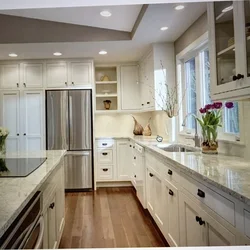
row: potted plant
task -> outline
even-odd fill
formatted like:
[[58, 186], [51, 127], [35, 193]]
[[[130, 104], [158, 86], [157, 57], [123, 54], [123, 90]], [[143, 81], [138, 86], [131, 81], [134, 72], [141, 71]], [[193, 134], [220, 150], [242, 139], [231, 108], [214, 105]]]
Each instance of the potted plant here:
[[201, 118], [195, 116], [196, 121], [197, 120], [201, 127], [202, 137], [202, 152], [208, 154], [217, 154], [218, 144], [217, 138], [218, 136], [218, 127], [222, 126], [221, 122], [222, 114], [222, 109], [225, 108], [232, 109], [234, 106], [233, 102], [226, 102], [224, 107], [222, 102], [216, 102], [212, 104], [207, 104], [204, 108], [200, 108]]
[[1, 154], [5, 154], [6, 150], [5, 143], [7, 137], [9, 133], [9, 132], [6, 128], [0, 127], [0, 152]]

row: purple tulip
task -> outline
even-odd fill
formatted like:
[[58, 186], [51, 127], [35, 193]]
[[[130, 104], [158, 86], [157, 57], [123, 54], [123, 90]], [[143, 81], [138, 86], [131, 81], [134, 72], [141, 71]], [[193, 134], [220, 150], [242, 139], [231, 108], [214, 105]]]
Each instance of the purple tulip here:
[[234, 106], [233, 102], [226, 102], [225, 105], [228, 109], [230, 109], [234, 107]]
[[206, 105], [205, 106], [206, 111], [207, 110], [212, 109], [212, 104], [208, 104]]
[[215, 109], [221, 109], [223, 105], [222, 102], [215, 102], [214, 105]]
[[199, 110], [201, 114], [203, 114], [207, 112], [206, 108], [200, 108]]

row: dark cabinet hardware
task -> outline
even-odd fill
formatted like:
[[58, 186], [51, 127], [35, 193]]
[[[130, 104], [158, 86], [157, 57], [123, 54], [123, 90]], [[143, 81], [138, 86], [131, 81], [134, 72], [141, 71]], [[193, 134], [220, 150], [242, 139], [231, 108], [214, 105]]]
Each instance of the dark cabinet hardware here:
[[135, 148], [135, 146], [132, 147]]
[[134, 175], [134, 178], [136, 178], [136, 175]]
[[196, 222], [199, 222], [201, 218], [197, 216], [194, 218], [196, 218]]
[[169, 193], [169, 195], [173, 196], [174, 194], [174, 193], [170, 188]]
[[169, 175], [172, 175], [172, 173], [173, 175], [172, 170], [169, 169], [168, 172]]
[[144, 106], [144, 104], [140, 104], [143, 106]]
[[102, 143], [103, 146], [107, 146], [107, 143]]
[[147, 104], [150, 104], [150, 102], [147, 102]]
[[240, 74], [238, 74], [237, 77], [238, 81], [239, 80], [244, 78], [244, 75]]
[[24, 87], [26, 87], [26, 83], [23, 83]]
[[101, 154], [105, 156], [109, 154], [105, 152]]
[[22, 134], [25, 136], [26, 136], [26, 133]]
[[201, 224], [201, 226], [205, 224], [205, 220], [204, 222], [201, 217], [197, 216], [195, 218], [197, 223], [198, 222], [200, 226]]
[[106, 168], [102, 170], [105, 172], [107, 172], [109, 170]]
[[155, 176], [151, 173], [149, 173], [149, 176], [151, 177]]
[[17, 133], [17, 136], [19, 136], [19, 133]]
[[49, 206], [49, 208], [53, 209], [55, 205], [54, 201], [53, 204], [52, 202]]
[[136, 159], [136, 157], [133, 158]]
[[129, 146], [132, 147], [132, 145]]
[[72, 85], [74, 85], [74, 82], [72, 82]]
[[19, 87], [19, 83], [16, 83], [17, 87]]
[[198, 189], [197, 195], [202, 198], [205, 198], [205, 192], [201, 191], [203, 190]]
[[237, 80], [237, 76], [235, 74], [233, 77], [233, 81], [236, 81]]
[[66, 87], [67, 86], [67, 82], [65, 82]]

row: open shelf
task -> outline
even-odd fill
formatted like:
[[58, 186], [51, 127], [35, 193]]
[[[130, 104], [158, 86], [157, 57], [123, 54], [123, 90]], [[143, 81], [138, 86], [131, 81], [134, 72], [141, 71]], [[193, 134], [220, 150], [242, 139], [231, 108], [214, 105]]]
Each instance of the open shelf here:
[[234, 52], [235, 45], [232, 45], [223, 50], [217, 53], [217, 56], [220, 56], [224, 54], [233, 54]]
[[96, 94], [97, 99], [98, 98], [100, 98], [105, 97], [103, 98], [112, 97], [117, 97], [117, 94]]
[[97, 86], [98, 85], [109, 84], [117, 84], [117, 81], [96, 81]]

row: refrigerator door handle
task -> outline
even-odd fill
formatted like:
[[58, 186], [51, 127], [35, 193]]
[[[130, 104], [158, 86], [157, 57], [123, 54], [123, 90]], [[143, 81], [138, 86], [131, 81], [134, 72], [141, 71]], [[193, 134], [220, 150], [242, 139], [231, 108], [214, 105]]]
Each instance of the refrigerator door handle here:
[[72, 96], [69, 95], [69, 125], [70, 129], [69, 134], [69, 149], [71, 149], [71, 146], [73, 142], [72, 139], [73, 141], [73, 129], [72, 118], [73, 120], [72, 115], [72, 110], [73, 112], [72, 107]]

